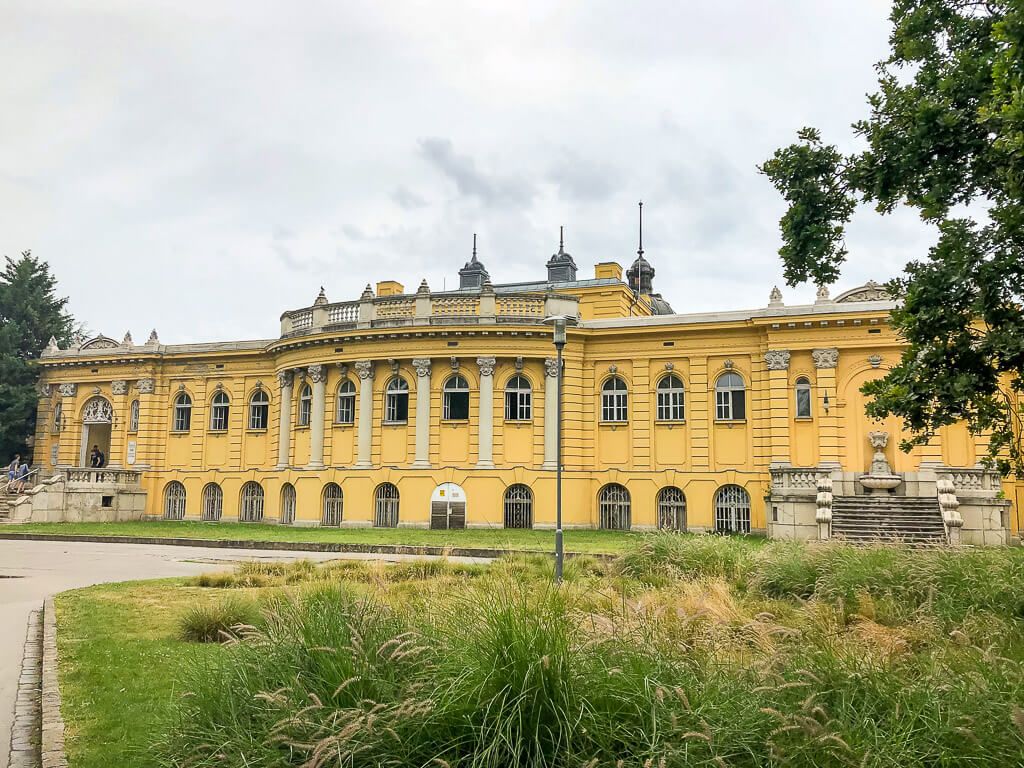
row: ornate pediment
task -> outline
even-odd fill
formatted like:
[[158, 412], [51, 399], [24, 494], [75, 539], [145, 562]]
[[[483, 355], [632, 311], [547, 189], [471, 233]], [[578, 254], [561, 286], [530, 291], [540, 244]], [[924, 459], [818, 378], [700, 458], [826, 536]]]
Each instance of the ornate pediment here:
[[82, 419], [84, 423], [111, 423], [113, 419], [113, 411], [111, 403], [103, 397], [92, 397], [86, 404], [83, 410]]
[[891, 300], [891, 298], [884, 286], [870, 279], [866, 284], [847, 291], [836, 297], [835, 303], [844, 303]]
[[99, 335], [82, 343], [80, 349], [84, 350], [89, 349], [114, 349], [118, 348], [122, 345], [113, 339], [103, 335]]

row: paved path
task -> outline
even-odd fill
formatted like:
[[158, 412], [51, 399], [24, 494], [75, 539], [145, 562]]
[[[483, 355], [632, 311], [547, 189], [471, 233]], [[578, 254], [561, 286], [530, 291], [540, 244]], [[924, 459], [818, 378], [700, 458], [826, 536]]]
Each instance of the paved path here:
[[172, 546], [33, 541], [0, 541], [0, 767], [7, 764], [14, 705], [28, 618], [31, 611], [39, 608], [46, 596], [70, 589], [107, 582], [192, 575], [224, 568], [226, 563], [239, 560], [286, 560], [309, 559], [319, 561], [341, 559], [401, 560], [410, 557], [334, 553], [186, 548]]

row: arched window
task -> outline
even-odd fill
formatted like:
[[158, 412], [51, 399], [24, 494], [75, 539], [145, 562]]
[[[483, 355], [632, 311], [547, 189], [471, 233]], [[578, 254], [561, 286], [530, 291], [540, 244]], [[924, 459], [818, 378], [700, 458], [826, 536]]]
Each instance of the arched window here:
[[525, 376], [516, 375], [508, 380], [505, 389], [505, 421], [529, 421], [532, 417], [532, 389], [529, 381]]
[[401, 377], [394, 377], [388, 382], [385, 392], [385, 409], [384, 422], [391, 424], [402, 424], [407, 423], [408, 417], [409, 391], [408, 383]]
[[665, 375], [657, 384], [657, 421], [683, 421], [685, 417], [684, 400], [684, 390], [683, 383], [680, 377], [674, 374]]
[[312, 410], [312, 390], [308, 383], [303, 385], [300, 391], [298, 415], [298, 426], [303, 427], [309, 426], [311, 422]]
[[612, 376], [605, 381], [602, 387], [602, 397], [601, 420], [605, 422], [626, 422], [628, 418], [628, 392], [627, 387], [623, 379], [617, 376]]
[[469, 385], [464, 376], [457, 374], [450, 377], [443, 386], [443, 419], [448, 420], [467, 420], [469, 416]]
[[328, 483], [324, 488], [322, 496], [322, 518], [321, 523], [323, 526], [334, 527], [340, 526], [343, 518], [343, 503], [344, 501], [342, 488], [334, 483]]
[[249, 481], [244, 484], [241, 491], [241, 505], [239, 513], [239, 522], [259, 522], [263, 519], [264, 505], [264, 492], [260, 484], [254, 481]]
[[282, 488], [281, 495], [281, 509], [279, 523], [283, 525], [290, 525], [294, 523], [296, 512], [296, 492], [294, 486], [289, 483], [285, 483]]
[[809, 418], [812, 416], [811, 407], [811, 386], [808, 377], [800, 377], [796, 380], [795, 387], [796, 418]]
[[[62, 428], [62, 403], [58, 401], [54, 407], [51, 432], [55, 434], [60, 432]], [[139, 401], [133, 401], [136, 403]]]
[[204, 487], [202, 501], [202, 520], [207, 521], [218, 521], [221, 519], [223, 507], [223, 492], [220, 486], [215, 483], [209, 483]]
[[183, 520], [185, 515], [186, 493], [184, 485], [178, 481], [171, 481], [165, 486], [164, 497], [164, 519], [171, 520]]
[[737, 373], [728, 372], [721, 375], [716, 382], [716, 420], [723, 421], [745, 420], [745, 387], [742, 379]]
[[504, 498], [504, 528], [517, 528], [528, 529], [533, 527], [533, 517], [532, 513], [533, 501], [533, 495], [531, 490], [528, 486], [521, 484], [510, 485], [506, 490]]
[[356, 389], [354, 384], [350, 379], [345, 379], [340, 382], [337, 390], [335, 422], [339, 424], [353, 424], [355, 420], [355, 405]]
[[658, 497], [658, 529], [681, 531], [686, 530], [686, 500], [683, 491], [676, 487], [669, 486], [660, 490]]
[[130, 432], [137, 432], [139, 428], [140, 403], [137, 398], [130, 403], [128, 430]]
[[269, 422], [269, 406], [270, 398], [266, 391], [262, 389], [258, 389], [251, 395], [249, 403], [249, 417], [248, 428], [251, 430], [267, 430]]
[[391, 483], [383, 483], [377, 487], [375, 494], [375, 507], [374, 526], [379, 527], [397, 527], [399, 520], [399, 505], [400, 499], [398, 487]]
[[173, 430], [179, 432], [185, 432], [190, 430], [191, 421], [192, 401], [190, 396], [186, 392], [181, 392], [175, 399], [173, 414]]
[[750, 497], [746, 490], [736, 485], [724, 485], [717, 491], [715, 498], [715, 526], [716, 532], [731, 533], [750, 533]]
[[599, 523], [601, 529], [610, 530], [629, 530], [631, 526], [631, 505], [630, 494], [624, 486], [615, 483], [604, 486], [599, 495]]
[[229, 400], [228, 396], [225, 392], [221, 391], [214, 395], [211, 405], [210, 428], [211, 431], [226, 431], [228, 427], [229, 407]]

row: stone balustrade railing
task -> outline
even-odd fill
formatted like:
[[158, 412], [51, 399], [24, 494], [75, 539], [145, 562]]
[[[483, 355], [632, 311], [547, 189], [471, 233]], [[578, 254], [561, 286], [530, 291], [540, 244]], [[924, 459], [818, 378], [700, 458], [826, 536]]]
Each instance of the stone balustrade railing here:
[[311, 307], [285, 312], [281, 318], [281, 338], [333, 331], [425, 325], [522, 324], [539, 324], [546, 316], [561, 315], [579, 318], [578, 297], [563, 294], [509, 293], [496, 294], [492, 291], [484, 290], [478, 293], [452, 292], [432, 294], [424, 291], [411, 295], [376, 297], [366, 294], [358, 301], [316, 304]]
[[957, 492], [966, 491], [994, 491], [998, 492], [1001, 488], [1001, 479], [999, 474], [996, 470], [977, 467], [979, 468], [953, 468], [940, 470], [940, 474], [949, 478]]
[[110, 484], [127, 485], [141, 485], [141, 471], [107, 468], [65, 468], [63, 472], [64, 480], [68, 483]]
[[817, 469], [785, 467], [775, 467], [770, 470], [773, 489], [801, 492], [813, 495], [817, 493], [819, 479], [824, 473]]

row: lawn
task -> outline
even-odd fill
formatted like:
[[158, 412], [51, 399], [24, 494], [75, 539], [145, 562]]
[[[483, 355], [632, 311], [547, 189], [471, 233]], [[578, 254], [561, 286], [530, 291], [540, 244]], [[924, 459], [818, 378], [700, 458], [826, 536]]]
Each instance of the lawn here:
[[[553, 548], [554, 531], [506, 529], [433, 530], [410, 528], [303, 528], [266, 524], [242, 523], [207, 523], [187, 521], [135, 521], [115, 523], [28, 523], [6, 528], [4, 532], [40, 534], [180, 538], [204, 540], [224, 540], [371, 545], [403, 545], [549, 551]], [[637, 537], [636, 533], [580, 529], [565, 531], [565, 547], [568, 552], [616, 554], [625, 551]]]
[[570, 561], [562, 589], [551, 588], [549, 559], [514, 555], [483, 567], [445, 562], [248, 564], [193, 579], [94, 587], [63, 594], [57, 600], [62, 687], [71, 767], [180, 765], [233, 767], [386, 765], [439, 766], [798, 766], [1004, 766], [1021, 764], [1024, 753], [1024, 551], [1006, 549], [962, 550], [763, 543], [717, 537], [647, 535], [612, 563], [584, 557]]

